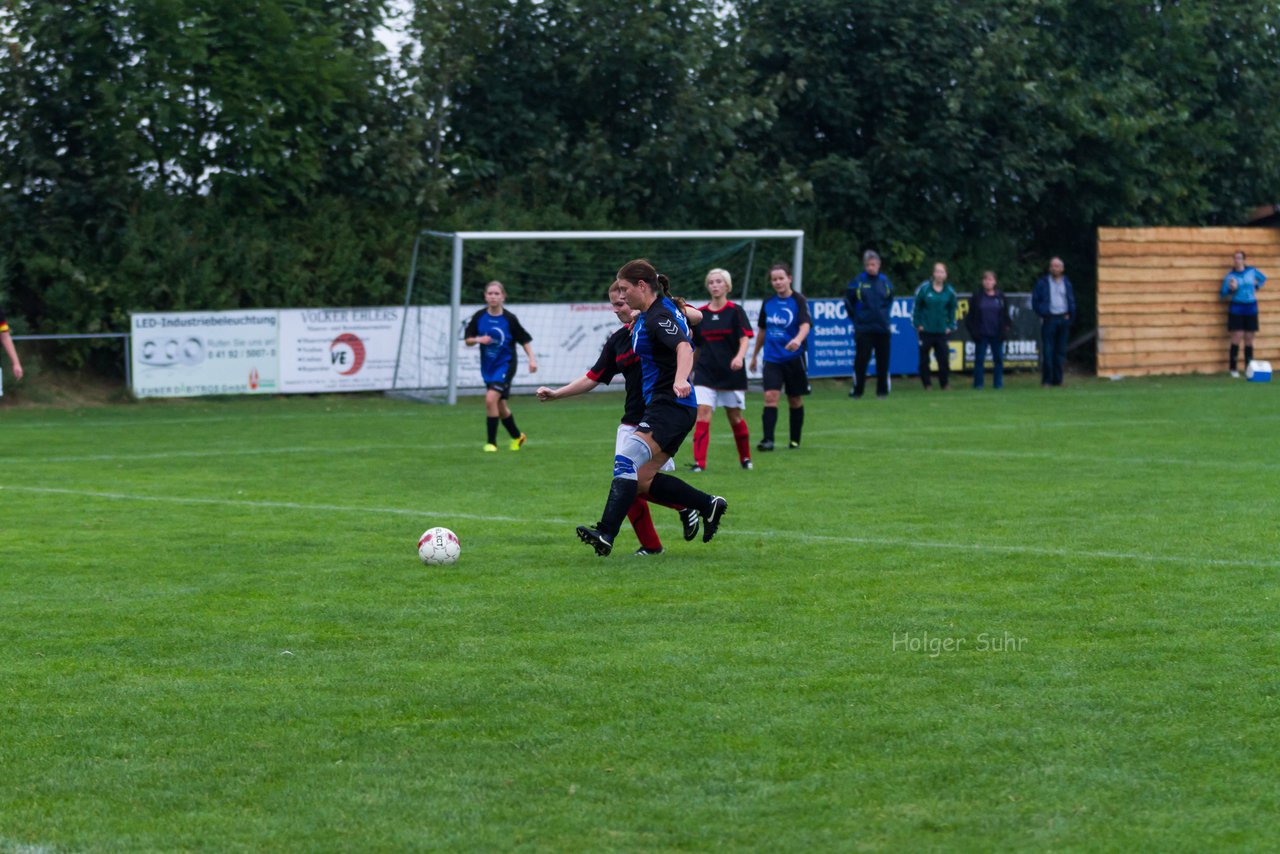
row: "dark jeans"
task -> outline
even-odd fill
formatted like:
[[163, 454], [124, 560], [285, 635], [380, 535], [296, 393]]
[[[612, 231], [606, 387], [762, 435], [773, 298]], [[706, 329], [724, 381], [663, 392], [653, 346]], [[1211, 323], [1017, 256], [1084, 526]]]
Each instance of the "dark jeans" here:
[[993, 367], [993, 387], [997, 389], [1003, 388], [1003, 340], [999, 338], [980, 336], [975, 341], [975, 355], [973, 388], [980, 388], [984, 387], [984, 379], [985, 361], [988, 349], [990, 349]]
[[931, 351], [935, 356], [938, 364], [938, 374], [940, 387], [946, 389], [949, 384], [949, 369], [950, 353], [948, 345], [948, 338], [946, 333], [933, 333], [925, 332], [919, 334], [919, 371], [924, 388], [931, 388], [932, 380], [929, 355]]
[[853, 391], [855, 397], [860, 397], [864, 390], [868, 365], [874, 351], [877, 367], [876, 386], [877, 396], [886, 396], [889, 392], [888, 380], [889, 375], [891, 332], [862, 332], [855, 334], [855, 360], [854, 365], [855, 383]]
[[1042, 383], [1057, 386], [1063, 384], [1063, 376], [1070, 323], [1065, 315], [1049, 315], [1043, 318], [1042, 331]]

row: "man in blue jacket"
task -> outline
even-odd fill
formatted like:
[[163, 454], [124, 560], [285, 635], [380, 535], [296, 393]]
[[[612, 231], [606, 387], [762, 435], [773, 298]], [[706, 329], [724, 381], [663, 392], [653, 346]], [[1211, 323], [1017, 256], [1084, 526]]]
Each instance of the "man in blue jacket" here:
[[1032, 309], [1042, 320], [1041, 356], [1042, 360], [1042, 387], [1062, 386], [1069, 329], [1077, 311], [1074, 290], [1071, 282], [1065, 274], [1065, 265], [1060, 257], [1052, 257], [1049, 262], [1048, 273], [1040, 278], [1034, 286], [1032, 297]]
[[881, 257], [873, 250], [868, 250], [863, 254], [864, 271], [849, 283], [846, 295], [846, 306], [854, 327], [855, 343], [854, 384], [849, 397], [862, 398], [868, 365], [873, 352], [876, 358], [877, 372], [876, 379], [877, 397], [883, 398], [889, 395], [889, 374], [891, 335], [891, 311], [893, 300], [892, 285], [888, 277], [880, 273]]

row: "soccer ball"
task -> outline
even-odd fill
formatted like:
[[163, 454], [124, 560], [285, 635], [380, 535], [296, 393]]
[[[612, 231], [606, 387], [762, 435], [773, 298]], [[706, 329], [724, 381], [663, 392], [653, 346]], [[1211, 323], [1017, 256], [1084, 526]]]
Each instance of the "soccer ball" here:
[[459, 539], [451, 530], [441, 527], [433, 527], [423, 533], [418, 542], [418, 553], [423, 563], [427, 565], [451, 565], [458, 560], [461, 548]]

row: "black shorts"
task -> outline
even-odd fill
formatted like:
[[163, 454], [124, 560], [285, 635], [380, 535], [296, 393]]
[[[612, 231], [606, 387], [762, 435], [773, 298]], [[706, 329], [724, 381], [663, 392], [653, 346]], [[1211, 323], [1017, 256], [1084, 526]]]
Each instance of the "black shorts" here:
[[768, 391], [784, 390], [788, 397], [807, 395], [811, 392], [807, 375], [806, 358], [803, 354], [785, 362], [779, 363], [765, 362], [763, 368], [763, 390]]
[[498, 392], [501, 400], [505, 400], [509, 398], [511, 386], [517, 369], [517, 365], [516, 361], [513, 357], [507, 372], [501, 381], [490, 382], [486, 382], [486, 389]]
[[651, 403], [647, 408], [644, 415], [636, 429], [640, 433], [649, 433], [654, 443], [664, 452], [671, 456], [675, 455], [685, 438], [694, 427], [697, 412], [695, 408], [664, 400]]
[[1248, 315], [1232, 314], [1228, 314], [1228, 331], [1258, 332], [1259, 326], [1257, 314]]

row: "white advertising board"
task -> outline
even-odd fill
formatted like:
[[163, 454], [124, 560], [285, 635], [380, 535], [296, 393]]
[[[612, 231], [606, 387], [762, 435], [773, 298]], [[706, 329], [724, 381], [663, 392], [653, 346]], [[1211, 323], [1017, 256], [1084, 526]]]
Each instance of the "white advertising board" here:
[[274, 310], [244, 310], [220, 312], [145, 313], [131, 315], [132, 373], [133, 392], [138, 397], [179, 397], [225, 394], [251, 394], [274, 393], [278, 392], [278, 312]]
[[280, 310], [280, 391], [286, 393], [312, 393], [391, 389], [404, 309], [400, 307], [370, 307], [364, 308]]
[[[530, 334], [539, 369], [536, 374], [528, 374], [528, 361], [521, 347], [517, 352], [519, 365], [514, 385], [559, 385], [580, 377], [593, 365], [605, 340], [619, 324], [608, 303], [600, 302], [580, 304], [507, 304], [507, 308]], [[405, 387], [441, 388], [447, 386], [450, 347], [458, 347], [458, 387], [476, 388], [485, 386], [480, 371], [480, 347], [466, 347], [462, 342], [466, 324], [481, 305], [471, 304], [461, 306], [459, 328], [450, 332], [448, 306], [419, 307], [417, 345], [415, 349], [411, 327], [406, 336], [406, 346], [401, 358], [399, 385]]]

